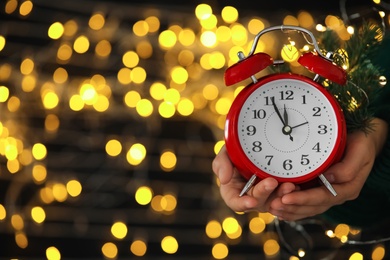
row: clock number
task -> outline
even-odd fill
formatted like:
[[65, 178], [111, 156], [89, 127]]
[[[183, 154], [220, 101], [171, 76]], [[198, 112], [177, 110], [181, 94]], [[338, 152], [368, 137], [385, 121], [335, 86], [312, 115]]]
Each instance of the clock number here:
[[327, 133], [328, 132], [327, 127], [326, 125], [319, 125], [318, 127], [320, 130], [319, 129], [318, 134], [321, 134], [322, 135]]
[[264, 105], [268, 106], [272, 105], [272, 102], [270, 97], [269, 96], [265, 96], [265, 102], [266, 104]]
[[311, 162], [310, 161], [307, 157], [310, 155], [302, 155], [301, 158], [301, 165], [307, 165]]
[[269, 165], [267, 166], [271, 165], [271, 162], [274, 156], [270, 155], [268, 155], [264, 157], [266, 158], [264, 159], [268, 159], [267, 165]]
[[314, 113], [313, 116], [321, 116], [321, 112], [320, 114], [321, 108], [319, 107], [314, 107], [313, 109]]
[[306, 104], [306, 96], [304, 95], [302, 95], [302, 104]]
[[291, 90], [288, 90], [284, 91], [280, 91], [280, 100], [291, 100], [295, 99], [293, 97], [294, 92]]
[[262, 146], [261, 148], [262, 143], [260, 141], [257, 141], [253, 142], [253, 144], [252, 151], [255, 152], [261, 152], [262, 150]]
[[264, 119], [266, 116], [266, 111], [262, 109], [258, 109], [260, 110], [252, 110], [253, 112], [253, 119]]
[[256, 127], [252, 125], [250, 125], [245, 129], [248, 131], [247, 134], [248, 136], [252, 136], [256, 134]]
[[320, 143], [318, 141], [312, 149], [313, 150], [317, 152], [320, 152], [321, 151], [320, 147]]
[[290, 171], [293, 167], [292, 164], [292, 160], [288, 159], [284, 161], [283, 164], [283, 168], [288, 171], [289, 169]]

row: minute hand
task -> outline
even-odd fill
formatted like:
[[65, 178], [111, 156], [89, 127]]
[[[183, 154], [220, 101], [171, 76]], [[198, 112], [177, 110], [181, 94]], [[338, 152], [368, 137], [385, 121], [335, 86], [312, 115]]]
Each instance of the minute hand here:
[[276, 112], [278, 116], [283, 124], [284, 127], [286, 125], [285, 122], [282, 117], [279, 110], [276, 105], [275, 102], [275, 101], [274, 97], [271, 97], [272, 104], [274, 108], [274, 109]]
[[299, 127], [303, 125], [308, 124], [307, 120], [306, 122], [302, 123], [292, 127], [290, 128], [293, 129]]

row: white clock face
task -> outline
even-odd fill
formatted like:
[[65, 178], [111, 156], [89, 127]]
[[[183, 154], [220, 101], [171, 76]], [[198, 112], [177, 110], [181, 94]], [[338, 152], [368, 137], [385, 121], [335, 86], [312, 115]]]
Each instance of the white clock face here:
[[238, 117], [237, 127], [239, 140], [244, 152], [250, 161], [258, 168], [272, 176], [284, 178], [295, 178], [303, 176], [316, 170], [328, 159], [335, 146], [338, 134], [338, 124], [335, 111], [325, 95], [311, 84], [300, 80], [292, 79], [277, 79], [264, 84], [253, 92], [244, 103]]

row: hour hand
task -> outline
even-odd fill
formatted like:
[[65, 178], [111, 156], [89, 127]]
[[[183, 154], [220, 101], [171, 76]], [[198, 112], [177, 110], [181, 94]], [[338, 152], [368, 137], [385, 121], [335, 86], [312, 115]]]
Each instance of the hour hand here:
[[286, 127], [289, 123], [288, 122], [288, 115], [285, 103], [284, 106], [284, 115], [283, 116], [284, 120], [284, 124]]

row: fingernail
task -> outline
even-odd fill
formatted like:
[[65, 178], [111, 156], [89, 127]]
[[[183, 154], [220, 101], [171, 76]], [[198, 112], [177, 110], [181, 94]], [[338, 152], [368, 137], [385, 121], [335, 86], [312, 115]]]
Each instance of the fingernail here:
[[333, 174], [329, 174], [328, 176], [327, 174], [327, 180], [332, 183], [333, 182], [335, 181], [335, 176]]

